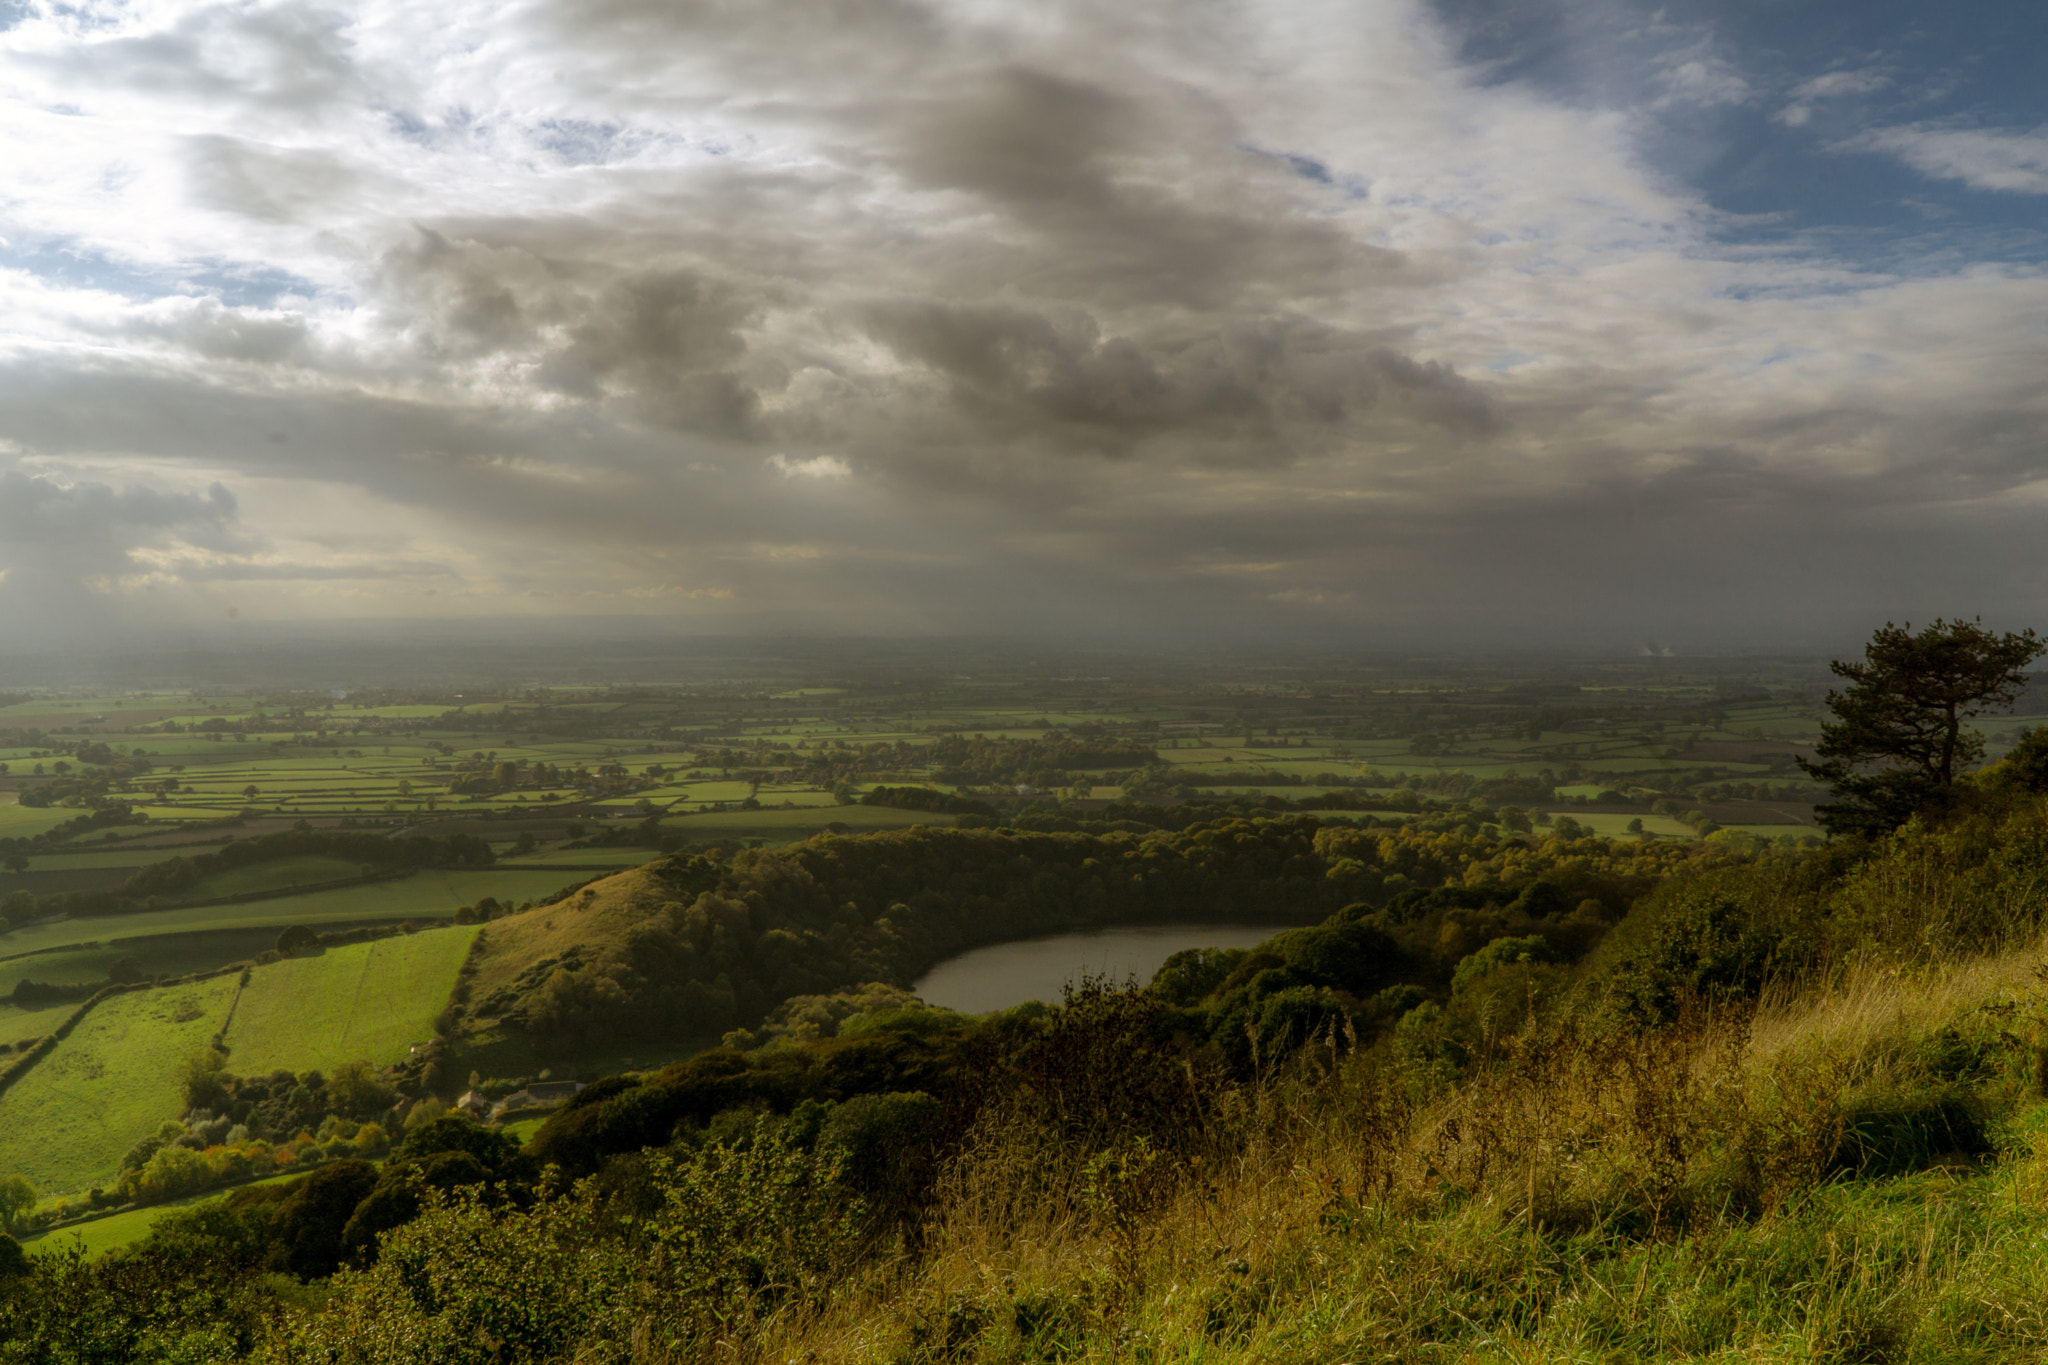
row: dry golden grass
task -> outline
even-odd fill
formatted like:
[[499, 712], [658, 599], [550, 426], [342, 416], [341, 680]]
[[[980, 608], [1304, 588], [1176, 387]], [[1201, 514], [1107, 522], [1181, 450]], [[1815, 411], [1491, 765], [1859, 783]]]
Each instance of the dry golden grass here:
[[2041, 982], [2037, 972], [2048, 959], [2048, 935], [2022, 947], [1988, 956], [1946, 962], [1906, 965], [1870, 959], [1851, 965], [1840, 982], [1829, 989], [1767, 1000], [1757, 1012], [1750, 1029], [1749, 1061], [1764, 1069], [1781, 1059], [1823, 1051], [1837, 1056], [1856, 1068], [1877, 1071], [1898, 1060], [1903, 1042], [1926, 1036], [1983, 1007], [2039, 995]]
[[484, 999], [500, 988], [511, 986], [523, 972], [543, 961], [559, 958], [573, 948], [589, 949], [617, 941], [627, 928], [654, 913], [675, 896], [651, 872], [641, 867], [600, 879], [563, 901], [493, 920], [485, 929], [472, 986], [473, 998]]

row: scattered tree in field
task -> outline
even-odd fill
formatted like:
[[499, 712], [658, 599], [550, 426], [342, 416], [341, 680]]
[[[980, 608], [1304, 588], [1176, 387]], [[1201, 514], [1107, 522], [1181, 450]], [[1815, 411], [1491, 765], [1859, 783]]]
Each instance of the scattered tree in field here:
[[27, 872], [31, 860], [26, 855], [19, 852], [15, 852], [7, 855], [4, 860], [4, 864], [9, 871], [18, 874]]
[[225, 1077], [225, 1061], [221, 1054], [211, 1049], [200, 1049], [189, 1056], [177, 1067], [177, 1078], [187, 1110], [225, 1108], [231, 1098]]
[[326, 1082], [328, 1104], [334, 1112], [353, 1119], [366, 1119], [389, 1109], [398, 1099], [397, 1091], [380, 1080], [375, 1069], [367, 1062], [356, 1061], [342, 1064]]
[[1873, 635], [1862, 662], [1835, 661], [1830, 668], [1849, 685], [1827, 697], [1836, 720], [1823, 725], [1815, 760], [1799, 759], [1802, 769], [1832, 788], [1836, 801], [1818, 806], [1815, 814], [1829, 833], [1872, 835], [1887, 833], [1921, 811], [1945, 806], [1957, 779], [1984, 756], [1984, 742], [1966, 723], [1984, 711], [2008, 709], [2027, 684], [2024, 670], [2048, 648], [2033, 630], [1995, 635], [1975, 621], [1936, 621], [1916, 634], [1907, 625], [1888, 624]]
[[34, 1206], [37, 1197], [33, 1186], [21, 1175], [0, 1176], [0, 1228], [10, 1232], [18, 1227], [21, 1220]]

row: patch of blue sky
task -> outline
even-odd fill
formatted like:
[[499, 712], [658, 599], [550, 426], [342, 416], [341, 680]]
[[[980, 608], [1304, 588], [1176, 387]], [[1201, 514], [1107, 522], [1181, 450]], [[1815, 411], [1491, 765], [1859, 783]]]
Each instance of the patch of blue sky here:
[[1297, 175], [1324, 185], [1332, 185], [1334, 181], [1328, 166], [1315, 158], [1292, 153], [1281, 153], [1280, 155]]
[[[2048, 67], [2048, 16], [2035, 0], [1980, 0], [1960, 6], [1929, 6], [1921, 0], [1813, 0], [1793, 6], [1769, 0], [1624, 0], [1596, 7], [1567, 0], [1432, 0], [1472, 77], [1485, 84], [1520, 83], [1571, 104], [1631, 110], [1646, 159], [1722, 212], [1716, 235], [1732, 244], [1794, 241], [1818, 228], [1842, 230], [1831, 246], [1846, 261], [1875, 263], [1900, 254], [1900, 238], [1925, 241], [1931, 226], [2004, 260], [2048, 260], [2041, 196], [1983, 190], [1920, 172], [1882, 150], [1856, 148], [1857, 134], [1904, 125], [2032, 130], [2048, 115], [2041, 72]], [[1677, 80], [1690, 62], [1713, 80]]]
[[1278, 161], [1297, 177], [1328, 188], [1339, 190], [1347, 199], [1362, 200], [1370, 197], [1373, 183], [1365, 177], [1337, 174], [1324, 160], [1303, 154], [1271, 150], [1247, 143], [1238, 143], [1238, 149], [1253, 155]]
[[458, 104], [450, 107], [436, 120], [410, 109], [386, 106], [379, 110], [390, 130], [402, 140], [429, 149], [446, 146], [453, 137], [469, 137], [489, 126], [488, 121], [480, 118], [472, 108]]
[[574, 119], [555, 118], [540, 122], [532, 134], [535, 144], [570, 165], [600, 165], [618, 159], [627, 132], [623, 125], [609, 121], [600, 123]]
[[51, 238], [28, 243], [13, 238], [0, 247], [0, 265], [70, 288], [101, 291], [140, 301], [182, 295], [211, 295], [230, 307], [270, 307], [286, 297], [311, 297], [321, 292], [315, 282], [268, 265], [209, 258], [162, 266], [125, 261], [80, 244], [76, 239]]

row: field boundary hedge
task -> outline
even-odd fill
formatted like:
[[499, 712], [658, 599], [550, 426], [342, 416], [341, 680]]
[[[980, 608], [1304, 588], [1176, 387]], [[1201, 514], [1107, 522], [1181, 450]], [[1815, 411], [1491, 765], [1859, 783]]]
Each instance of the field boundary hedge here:
[[213, 1037], [213, 1046], [216, 1051], [224, 1053], [226, 1049], [225, 1041], [243, 993], [250, 981], [254, 969], [253, 965], [244, 964], [240, 968], [240, 978], [226, 1014], [221, 1024]]

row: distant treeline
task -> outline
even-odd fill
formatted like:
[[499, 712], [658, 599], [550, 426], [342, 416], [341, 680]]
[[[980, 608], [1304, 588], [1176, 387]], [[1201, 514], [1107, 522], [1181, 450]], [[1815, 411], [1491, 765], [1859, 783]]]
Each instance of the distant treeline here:
[[996, 809], [988, 802], [922, 787], [895, 787], [879, 786], [863, 794], [858, 804], [899, 809], [958, 815], [968, 814], [995, 817]]
[[[331, 856], [382, 869], [489, 866], [496, 858], [487, 841], [464, 833], [442, 837], [416, 836], [392, 839], [379, 834], [305, 829], [282, 832], [224, 846], [215, 852], [188, 857], [178, 856], [140, 869], [114, 891], [61, 893], [43, 898], [21, 889], [0, 898], [0, 921], [16, 924], [59, 913], [83, 916], [125, 913], [158, 906], [191, 890], [208, 876], [235, 868], [299, 856]], [[59, 827], [117, 824], [133, 818], [124, 807], [109, 807]]]
[[464, 833], [440, 837], [416, 836], [394, 839], [379, 834], [341, 831], [292, 830], [228, 844], [214, 852], [174, 858], [139, 869], [115, 894], [130, 900], [182, 894], [217, 872], [301, 856], [329, 856], [379, 868], [476, 867], [491, 865], [496, 857], [487, 841]]

